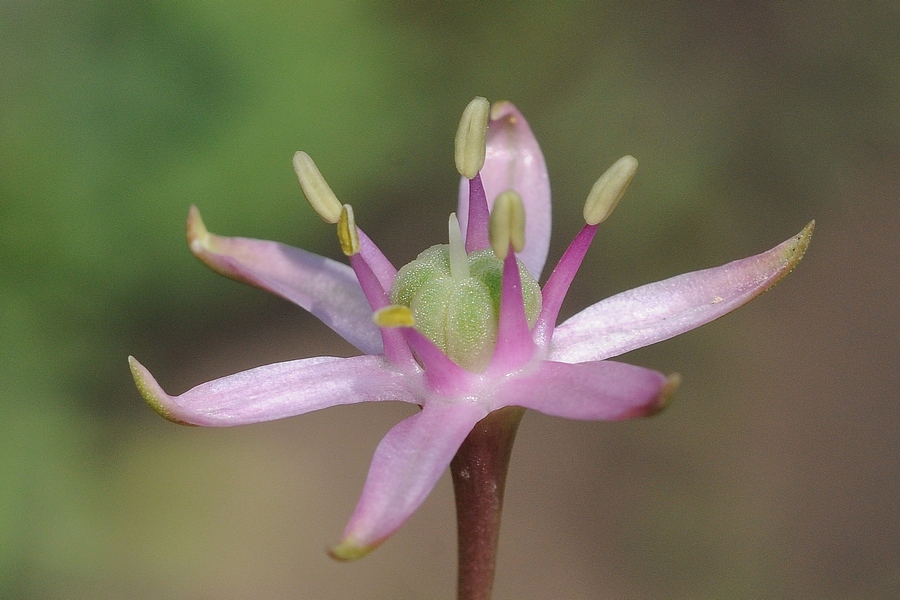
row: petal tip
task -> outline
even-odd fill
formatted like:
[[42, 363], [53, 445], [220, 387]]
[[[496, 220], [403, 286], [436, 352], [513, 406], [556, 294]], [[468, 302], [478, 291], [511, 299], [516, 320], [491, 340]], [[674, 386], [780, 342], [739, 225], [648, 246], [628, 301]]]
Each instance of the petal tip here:
[[795, 243], [792, 249], [792, 253], [796, 256], [794, 264], [796, 264], [802, 258], [809, 246], [816, 223], [814, 219], [807, 224], [801, 232], [799, 232], [795, 238]]
[[212, 255], [215, 254], [214, 241], [215, 235], [210, 233], [203, 222], [199, 209], [195, 205], [191, 205], [189, 209], [186, 225], [186, 232], [188, 245], [192, 254], [202, 262], [215, 271], [225, 275], [229, 276], [213, 258]]
[[352, 538], [345, 538], [342, 542], [328, 550], [328, 553], [333, 559], [345, 562], [359, 559], [365, 556], [375, 549], [380, 544], [364, 545], [359, 543]]
[[490, 119], [494, 121], [499, 120], [505, 117], [514, 116], [518, 111], [516, 107], [510, 101], [504, 100], [500, 100], [492, 103], [490, 109]]
[[815, 220], [811, 220], [800, 232], [790, 239], [780, 245], [781, 252], [775, 256], [779, 256], [781, 264], [778, 269], [778, 274], [770, 283], [770, 287], [788, 275], [794, 269], [804, 256], [810, 244], [813, 232], [815, 228]]
[[227, 254], [230, 238], [223, 237], [209, 232], [202, 219], [198, 208], [193, 204], [189, 210], [186, 226], [188, 246], [192, 254], [210, 269], [224, 276], [252, 285], [257, 285], [254, 281], [235, 271]]
[[199, 254], [207, 244], [209, 237], [209, 233], [201, 217], [199, 210], [195, 205], [190, 205], [186, 226], [187, 240], [192, 253]]
[[657, 401], [654, 407], [653, 406], [646, 416], [652, 416], [661, 412], [670, 405], [674, 395], [680, 386], [682, 379], [681, 375], [677, 373], [673, 373], [667, 376], [666, 381], [661, 388], [657, 397]]
[[671, 403], [672, 398], [679, 387], [682, 379], [680, 374], [674, 373], [665, 377], [665, 381], [661, 385], [657, 394], [647, 403], [630, 411], [621, 418], [625, 419], [641, 418], [655, 416], [667, 408]]
[[128, 359], [130, 369], [136, 386], [143, 398], [152, 409], [164, 418], [177, 424], [193, 426], [195, 425], [179, 419], [167, 408], [170, 398], [162, 389], [147, 369], [136, 360], [133, 356], [129, 356]]

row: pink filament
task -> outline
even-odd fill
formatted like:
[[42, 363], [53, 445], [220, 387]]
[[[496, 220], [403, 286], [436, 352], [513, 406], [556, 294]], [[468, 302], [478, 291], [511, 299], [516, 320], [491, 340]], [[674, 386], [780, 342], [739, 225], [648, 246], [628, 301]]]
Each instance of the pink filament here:
[[543, 347], [550, 342], [561, 305], [574, 278], [583, 261], [599, 225], [586, 224], [571, 243], [550, 276], [542, 291], [542, 309], [534, 328], [534, 342]]
[[465, 238], [465, 245], [467, 253], [485, 249], [490, 246], [489, 237], [489, 224], [490, 216], [484, 187], [479, 172], [473, 179], [469, 180], [469, 194], [468, 211]]
[[528, 325], [523, 296], [521, 279], [518, 264], [511, 245], [504, 263], [497, 340], [489, 371], [495, 369], [508, 372], [524, 364], [533, 356], [535, 348]]
[[[387, 293], [366, 258], [360, 252], [349, 257], [351, 266], [354, 270], [358, 281], [373, 311], [383, 308], [389, 304], [389, 298]], [[394, 365], [413, 365], [415, 362], [403, 336], [400, 330], [383, 328], [381, 330], [385, 355]], [[364, 236], [360, 234], [360, 247]], [[378, 255], [384, 256], [378, 251]]]
[[394, 279], [398, 271], [385, 256], [373, 241], [361, 230], [357, 227], [357, 231], [359, 242], [359, 254], [364, 258], [380, 284], [382, 289], [389, 294]]

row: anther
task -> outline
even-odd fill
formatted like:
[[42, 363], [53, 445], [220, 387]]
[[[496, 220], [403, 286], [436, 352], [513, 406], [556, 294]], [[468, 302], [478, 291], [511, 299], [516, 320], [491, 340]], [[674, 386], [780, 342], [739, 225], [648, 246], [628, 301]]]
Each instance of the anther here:
[[463, 113], [455, 138], [455, 161], [458, 172], [463, 176], [469, 179], [473, 179], [483, 167], [486, 153], [486, 135], [490, 110], [490, 103], [484, 97], [477, 97], [468, 104]]
[[328, 223], [337, 224], [341, 214], [341, 204], [309, 155], [299, 150], [293, 157], [293, 165], [301, 187], [309, 203], [319, 216]]
[[491, 214], [489, 231], [491, 245], [496, 256], [501, 259], [506, 259], [510, 244], [516, 252], [521, 252], [525, 244], [525, 210], [521, 197], [513, 190], [507, 190], [497, 197]]
[[414, 327], [415, 320], [411, 311], [408, 307], [401, 305], [390, 305], [373, 312], [373, 321], [378, 327], [389, 328], [401, 328]]
[[347, 256], [353, 256], [359, 253], [359, 239], [352, 208], [350, 205], [346, 204], [342, 206], [337, 223], [337, 229], [338, 237], [343, 253]]
[[599, 178], [592, 188], [585, 203], [583, 214], [585, 220], [588, 225], [596, 225], [604, 221], [612, 212], [628, 187], [636, 171], [638, 164], [634, 157], [627, 155], [617, 161]]

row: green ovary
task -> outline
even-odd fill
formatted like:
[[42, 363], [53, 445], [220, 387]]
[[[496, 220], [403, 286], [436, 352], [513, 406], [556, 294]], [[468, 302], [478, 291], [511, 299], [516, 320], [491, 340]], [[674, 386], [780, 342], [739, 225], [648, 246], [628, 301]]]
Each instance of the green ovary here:
[[[455, 278], [450, 274], [449, 245], [438, 245], [425, 250], [412, 262], [401, 268], [393, 283], [390, 296], [391, 302], [409, 307], [416, 321], [416, 328], [433, 342], [460, 366], [473, 371], [483, 370], [489, 362], [496, 342], [500, 303], [503, 263], [490, 249], [474, 252], [468, 256], [469, 276]], [[525, 310], [529, 325], [533, 327], [541, 308], [541, 291], [536, 281], [519, 261]]]

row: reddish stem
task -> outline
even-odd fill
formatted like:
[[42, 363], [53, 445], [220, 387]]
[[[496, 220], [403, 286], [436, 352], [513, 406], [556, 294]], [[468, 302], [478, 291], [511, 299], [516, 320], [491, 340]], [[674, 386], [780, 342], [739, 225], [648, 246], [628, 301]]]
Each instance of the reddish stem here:
[[512, 448], [518, 426], [525, 410], [518, 407], [507, 407], [491, 413], [479, 422], [465, 440], [450, 465], [456, 500], [458, 532], [458, 600], [490, 600], [494, 578], [504, 490]]

